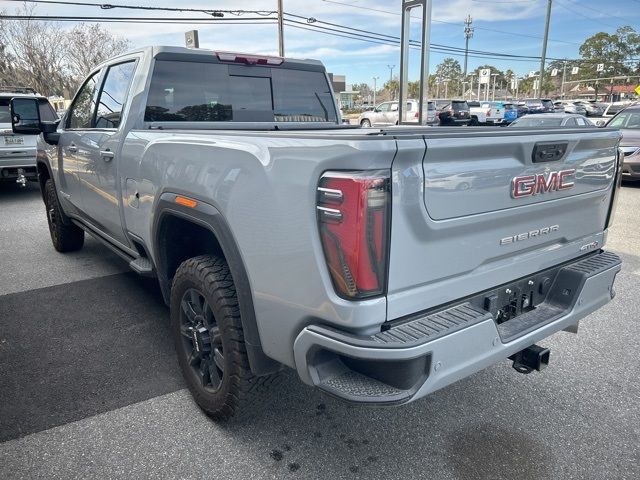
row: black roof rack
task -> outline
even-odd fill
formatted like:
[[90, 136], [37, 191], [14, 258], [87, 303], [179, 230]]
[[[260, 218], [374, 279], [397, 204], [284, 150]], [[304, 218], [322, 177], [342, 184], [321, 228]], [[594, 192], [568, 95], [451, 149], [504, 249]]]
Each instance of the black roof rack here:
[[0, 85], [0, 93], [7, 93], [30, 94], [36, 94], [38, 93], [34, 89], [30, 87], [10, 86], [6, 86]]

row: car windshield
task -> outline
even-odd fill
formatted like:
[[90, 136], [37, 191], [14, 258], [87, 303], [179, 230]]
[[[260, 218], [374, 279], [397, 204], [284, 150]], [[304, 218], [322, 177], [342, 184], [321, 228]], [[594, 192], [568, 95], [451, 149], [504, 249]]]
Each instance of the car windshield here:
[[631, 112], [627, 111], [619, 114], [609, 122], [608, 127], [616, 128], [633, 129], [640, 129], [640, 111], [636, 112]]
[[329, 85], [324, 72], [251, 66], [193, 62], [183, 62], [159, 60], [154, 67], [145, 114], [145, 121], [240, 122], [336, 122], [337, 116]]
[[11, 120], [9, 104], [10, 99], [8, 98], [0, 98], [0, 123], [11, 123]]
[[550, 100], [544, 100], [543, 99], [542, 104], [545, 108], [553, 108], [553, 102]]
[[539, 114], [537, 115], [524, 117], [516, 121], [511, 124], [512, 126], [523, 127], [535, 127], [558, 126], [562, 125], [563, 118], [559, 117], [552, 117], [544, 118]]

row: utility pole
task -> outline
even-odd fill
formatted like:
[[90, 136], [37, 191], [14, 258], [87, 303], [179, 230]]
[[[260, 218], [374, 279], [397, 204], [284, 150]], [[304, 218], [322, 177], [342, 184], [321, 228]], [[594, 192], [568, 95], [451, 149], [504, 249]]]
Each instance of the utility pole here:
[[284, 58], [285, 54], [284, 44], [283, 17], [283, 0], [278, 0], [278, 30], [279, 52], [279, 56]]
[[377, 84], [377, 80], [380, 78], [376, 76], [374, 76], [373, 79], [373, 85], [374, 83], [373, 92], [373, 105], [375, 108], [376, 104], [376, 96]]
[[564, 100], [564, 91], [566, 75], [566, 70], [567, 60], [563, 61], [563, 70], [561, 86], [561, 99]]
[[465, 79], [467, 75], [468, 61], [468, 53], [469, 41], [473, 36], [474, 28], [470, 25], [472, 25], [472, 19], [470, 15], [468, 15], [464, 22], [465, 26], [464, 30], [465, 40], [465, 46], [464, 67], [463, 76]]
[[539, 96], [540, 98], [543, 86], [544, 71], [545, 65], [547, 46], [552, 5], [552, 0], [547, 0], [547, 7], [545, 29], [542, 50], [540, 69], [539, 76], [539, 90], [538, 88]]
[[[395, 65], [387, 65], [387, 66], [390, 71], [389, 83], [390, 82], [391, 82], [393, 78], [393, 70], [395, 67]], [[395, 91], [394, 89], [391, 100], [395, 100]]]

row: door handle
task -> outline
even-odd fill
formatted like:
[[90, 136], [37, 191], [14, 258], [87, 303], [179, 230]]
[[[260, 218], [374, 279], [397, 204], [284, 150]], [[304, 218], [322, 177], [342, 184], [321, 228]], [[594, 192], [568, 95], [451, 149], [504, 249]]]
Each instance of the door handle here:
[[101, 157], [105, 162], [109, 162], [115, 157], [115, 153], [108, 149], [107, 150], [101, 151], [100, 152]]
[[67, 148], [68, 151], [74, 153], [78, 151], [78, 147], [73, 143], [71, 143]]

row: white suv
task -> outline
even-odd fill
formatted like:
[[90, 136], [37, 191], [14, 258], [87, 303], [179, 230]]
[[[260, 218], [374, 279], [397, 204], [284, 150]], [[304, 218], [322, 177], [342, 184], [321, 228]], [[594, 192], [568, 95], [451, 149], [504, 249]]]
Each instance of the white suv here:
[[[398, 125], [398, 101], [390, 101], [379, 104], [374, 110], [363, 112], [360, 116], [358, 122], [362, 127]], [[419, 107], [419, 101], [412, 99], [408, 99], [405, 112], [405, 122], [412, 123], [418, 123]], [[425, 114], [426, 125], [437, 125], [440, 118], [436, 115], [435, 104], [428, 100]]]

